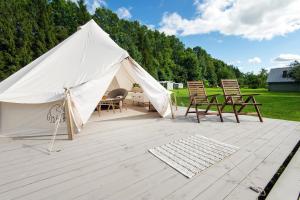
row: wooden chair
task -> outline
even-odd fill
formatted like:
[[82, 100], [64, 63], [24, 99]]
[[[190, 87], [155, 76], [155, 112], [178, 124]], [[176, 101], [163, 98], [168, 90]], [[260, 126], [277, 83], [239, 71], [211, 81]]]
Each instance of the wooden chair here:
[[[185, 116], [187, 116], [189, 112], [190, 113], [196, 113], [198, 123], [200, 123], [199, 115], [218, 115], [220, 118], [221, 122], [223, 122], [223, 119], [220, 107], [218, 107], [223, 105], [219, 104], [217, 98], [218, 95], [207, 95], [205, 89], [203, 82], [204, 81], [189, 81], [187, 82], [188, 88], [190, 101], [190, 105], [187, 109]], [[216, 113], [210, 113], [208, 112], [211, 107], [212, 106], [216, 106], [218, 112]], [[207, 106], [205, 111], [200, 112], [197, 107], [202, 105], [206, 105]], [[189, 111], [192, 106], [195, 106], [195, 111]], [[208, 97], [212, 97], [209, 101]]]
[[[260, 122], [263, 122], [263, 120], [258, 106], [263, 104], [261, 104], [256, 102], [254, 95], [255, 96], [260, 94], [252, 94], [242, 95], [240, 89], [238, 82], [236, 79], [224, 79], [226, 80], [221, 80], [221, 84], [223, 91], [225, 100], [221, 108], [221, 112], [223, 112], [224, 108], [228, 105], [232, 106], [233, 110], [233, 112], [235, 115], [237, 123], [241, 123], [240, 122], [238, 115], [244, 114], [248, 114], [246, 113], [242, 113], [242, 111], [246, 106], [250, 105], [254, 106], [255, 109], [258, 117], [259, 117]], [[248, 97], [245, 99], [244, 101], [244, 97]], [[238, 111], [237, 107], [239, 107]]]

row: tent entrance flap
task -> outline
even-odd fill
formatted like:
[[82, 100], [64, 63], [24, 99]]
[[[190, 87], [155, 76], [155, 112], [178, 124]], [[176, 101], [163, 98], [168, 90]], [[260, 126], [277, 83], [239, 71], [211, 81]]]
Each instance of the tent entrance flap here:
[[78, 116], [77, 116], [81, 121], [83, 125], [86, 124], [91, 115], [101, 99], [104, 95], [108, 88], [113, 78], [119, 70], [121, 66], [121, 63], [117, 63], [109, 68], [95, 79], [87, 82], [84, 84], [74, 88], [70, 89], [70, 94], [72, 102], [72, 107], [76, 107], [72, 110], [76, 110], [78, 114]]

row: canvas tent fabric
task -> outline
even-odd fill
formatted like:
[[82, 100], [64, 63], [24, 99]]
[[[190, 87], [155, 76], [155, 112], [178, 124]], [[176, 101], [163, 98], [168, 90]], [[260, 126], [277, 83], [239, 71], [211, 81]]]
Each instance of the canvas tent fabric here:
[[[163, 87], [148, 73], [136, 62], [132, 59], [126, 51], [120, 47], [99, 27], [95, 21], [91, 20], [72, 35], [61, 43], [17, 72], [0, 83], [0, 121], [1, 133], [16, 133], [29, 131], [49, 130], [53, 129], [53, 121], [55, 121], [63, 110], [61, 106], [65, 98], [65, 90], [69, 91], [71, 99], [71, 110], [72, 116], [77, 127], [79, 129], [86, 123], [93, 112], [96, 106], [109, 87], [119, 87], [131, 89], [133, 83], [138, 83], [142, 88], [145, 94], [162, 117], [166, 116], [170, 113], [169, 92]], [[64, 118], [62, 118], [62, 123], [64, 123]]]

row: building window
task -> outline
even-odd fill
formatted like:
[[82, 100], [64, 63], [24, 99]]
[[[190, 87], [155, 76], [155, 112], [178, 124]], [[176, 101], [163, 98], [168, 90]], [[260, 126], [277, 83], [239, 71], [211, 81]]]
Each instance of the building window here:
[[282, 76], [284, 78], [288, 78], [288, 71], [284, 70], [286, 71], [283, 71]]

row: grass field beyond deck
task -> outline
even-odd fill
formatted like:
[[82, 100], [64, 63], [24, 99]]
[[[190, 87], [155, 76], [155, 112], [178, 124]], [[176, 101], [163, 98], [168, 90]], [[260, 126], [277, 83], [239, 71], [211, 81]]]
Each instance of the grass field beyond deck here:
[[[263, 117], [273, 118], [278, 119], [283, 119], [287, 120], [300, 121], [300, 92], [270, 92], [265, 89], [241, 89], [243, 94], [250, 94], [257, 93], [261, 95], [256, 96], [257, 102], [262, 103], [261, 109]], [[176, 93], [178, 105], [182, 106], [186, 106], [189, 104], [188, 93], [187, 89], [178, 89], [173, 91]], [[207, 94], [222, 94], [221, 88], [206, 88]], [[244, 111], [255, 111], [253, 107], [249, 107]], [[224, 102], [224, 98], [222, 96], [218, 97], [219, 102]], [[226, 111], [230, 111], [230, 107], [226, 107]], [[212, 110], [216, 110], [213, 107]]]

